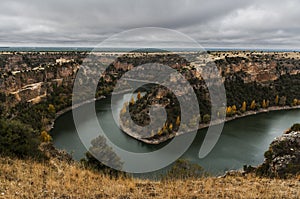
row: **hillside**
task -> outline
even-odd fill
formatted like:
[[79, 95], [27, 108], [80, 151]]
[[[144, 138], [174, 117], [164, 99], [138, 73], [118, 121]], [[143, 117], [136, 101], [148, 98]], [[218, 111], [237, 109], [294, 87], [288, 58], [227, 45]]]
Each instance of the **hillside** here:
[[300, 176], [294, 179], [286, 179], [288, 180], [277, 179], [259, 178], [252, 175], [243, 176], [239, 175], [235, 176], [217, 177], [206, 177], [198, 179], [181, 179], [161, 181], [156, 181], [127, 178], [119, 178], [113, 179], [107, 175], [97, 173], [81, 167], [78, 163], [68, 163], [57, 159], [53, 159], [48, 162], [41, 163], [30, 160], [23, 160], [0, 157], [0, 198], [120, 198], [118, 199], [136, 198], [218, 198], [298, 198], [300, 194]]
[[[288, 179], [261, 178], [251, 174], [243, 175], [239, 172], [232, 173], [222, 177], [176, 178], [161, 181], [145, 180], [127, 177], [114, 178], [110, 175], [98, 173], [65, 156], [63, 158], [51, 155], [51, 150], [46, 152], [50, 158], [37, 161], [37, 157], [44, 156], [38, 150], [41, 142], [49, 142], [52, 138], [47, 134], [59, 113], [71, 106], [72, 87], [76, 73], [86, 55], [79, 53], [60, 53], [2, 53], [0, 57], [0, 116], [0, 147], [2, 156], [0, 156], [0, 198], [138, 198], [284, 198], [297, 198], [300, 194], [300, 175], [295, 175]], [[296, 108], [300, 105], [299, 92], [300, 72], [299, 68], [300, 58], [300, 52], [285, 53], [281, 52], [210, 52], [209, 56], [219, 69], [225, 84], [228, 106], [225, 113], [227, 118], [239, 116], [250, 111], [254, 113], [260, 109], [292, 107]], [[110, 94], [118, 79], [127, 71], [139, 65], [152, 62], [169, 65], [187, 77], [202, 100], [199, 104], [201, 108], [202, 124], [207, 123], [210, 119], [210, 108], [205, 85], [195, 67], [205, 68], [205, 63], [199, 62], [189, 62], [173, 54], [154, 54], [133, 53], [127, 55], [107, 54], [103, 57], [94, 55], [100, 63], [111, 63], [105, 74], [98, 83], [96, 97]], [[267, 175], [279, 176], [272, 167], [274, 153], [278, 157], [278, 169], [282, 168], [282, 157], [290, 157], [290, 151], [282, 156], [280, 145], [274, 147], [266, 154], [269, 159], [260, 170], [262, 174]], [[129, 107], [130, 111], [141, 112], [140, 108], [155, 101], [157, 96], [164, 102], [169, 93], [162, 87], [159, 96], [148, 93]], [[170, 121], [176, 131], [177, 116], [173, 109], [169, 109]], [[291, 171], [299, 171], [299, 161], [291, 160], [284, 165], [293, 166]], [[157, 137], [161, 137], [172, 133], [172, 129], [168, 124], [170, 131], [158, 133]], [[89, 82], [91, 77], [87, 75], [83, 82]], [[142, 124], [146, 119], [138, 115]], [[86, 69], [87, 74], [93, 74], [92, 70]]]

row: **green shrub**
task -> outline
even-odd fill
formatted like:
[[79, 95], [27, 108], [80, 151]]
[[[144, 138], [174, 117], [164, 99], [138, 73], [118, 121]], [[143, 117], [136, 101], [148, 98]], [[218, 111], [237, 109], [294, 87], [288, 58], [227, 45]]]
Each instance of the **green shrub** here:
[[41, 153], [38, 148], [40, 142], [37, 135], [31, 127], [17, 120], [0, 120], [0, 150], [3, 156], [4, 155], [9, 155], [16, 156], [22, 158], [32, 156], [30, 157], [41, 155]]
[[197, 164], [191, 163], [190, 161], [182, 159], [179, 159], [174, 163], [165, 176], [163, 176], [163, 179], [177, 179], [196, 178], [200, 178], [208, 175], [208, 173], [204, 171], [204, 169], [200, 166]]

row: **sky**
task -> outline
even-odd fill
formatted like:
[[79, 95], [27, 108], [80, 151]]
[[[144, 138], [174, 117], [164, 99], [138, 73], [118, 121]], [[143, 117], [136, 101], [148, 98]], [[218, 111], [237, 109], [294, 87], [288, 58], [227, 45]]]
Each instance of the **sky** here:
[[[192, 38], [204, 47], [247, 48], [283, 48], [300, 49], [300, 0], [253, 0], [249, 1], [235, 0], [160, 0], [0, 0], [0, 46], [69, 46], [87, 47], [94, 46], [115, 34], [135, 28], [152, 27], [166, 28], [178, 31]], [[149, 35], [135, 35], [134, 39], [136, 42], [149, 38]]]

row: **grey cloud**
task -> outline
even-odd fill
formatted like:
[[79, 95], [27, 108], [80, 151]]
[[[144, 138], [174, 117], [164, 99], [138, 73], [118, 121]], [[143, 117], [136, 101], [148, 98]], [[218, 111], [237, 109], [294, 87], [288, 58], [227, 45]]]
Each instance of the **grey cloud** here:
[[[298, 34], [300, 30], [299, 13], [300, 2], [296, 0], [290, 0], [284, 1], [275, 0], [258, 1], [260, 0], [246, 1], [227, 0], [223, 1], [213, 0], [208, 1], [186, 0], [175, 1], [171, 0], [159, 1], [130, 0], [126, 1], [118, 0], [66, 0], [62, 1], [56, 0], [49, 1], [31, 0], [2, 0], [0, 4], [0, 45], [29, 45], [86, 46], [95, 45], [113, 34], [129, 29], [150, 26], [168, 28], [180, 31], [190, 36], [206, 47], [267, 47], [285, 47], [298, 48], [300, 42]], [[146, 39], [142, 37], [138, 39]]]

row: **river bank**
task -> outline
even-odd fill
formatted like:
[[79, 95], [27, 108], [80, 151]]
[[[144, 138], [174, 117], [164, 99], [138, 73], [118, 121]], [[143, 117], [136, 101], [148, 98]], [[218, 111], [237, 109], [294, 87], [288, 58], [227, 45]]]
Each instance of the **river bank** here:
[[[87, 104], [94, 102], [99, 101], [108, 97], [112, 95], [110, 94], [108, 95], [102, 95], [96, 98], [90, 100], [86, 100], [80, 103], [74, 104], [71, 105], [73, 106], [70, 106], [56, 112], [54, 119], [53, 118], [50, 122], [51, 124], [46, 127], [46, 131], [48, 131], [48, 132], [52, 130], [55, 124], [55, 120], [57, 119], [64, 114], [75, 109]], [[127, 89], [119, 92], [115, 92], [112, 94], [116, 95], [119, 95], [127, 93], [133, 90], [131, 89]]]
[[[212, 121], [209, 123], [200, 124], [198, 129], [202, 129], [206, 128], [210, 126], [217, 125], [222, 123], [232, 121], [241, 118], [262, 113], [266, 113], [274, 111], [287, 110], [299, 109], [300, 105], [296, 106], [274, 106], [263, 109], [262, 108], [256, 111], [247, 111], [244, 113], [237, 115], [232, 116], [230, 117], [226, 117], [225, 120], [218, 120]], [[179, 136], [186, 133], [188, 132], [177, 132], [174, 134], [169, 135], [165, 136], [162, 136], [157, 139], [141, 138], [139, 134], [131, 131], [131, 129], [125, 126], [122, 120], [120, 118], [119, 122], [119, 126], [123, 132], [131, 137], [136, 139], [147, 144], [159, 144], [175, 137], [175, 136]]]

